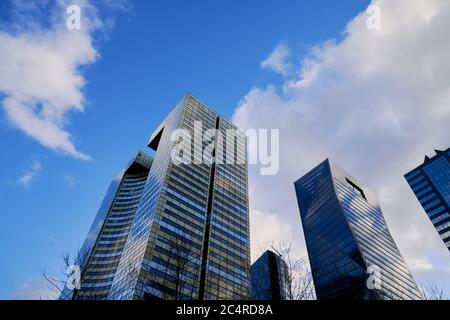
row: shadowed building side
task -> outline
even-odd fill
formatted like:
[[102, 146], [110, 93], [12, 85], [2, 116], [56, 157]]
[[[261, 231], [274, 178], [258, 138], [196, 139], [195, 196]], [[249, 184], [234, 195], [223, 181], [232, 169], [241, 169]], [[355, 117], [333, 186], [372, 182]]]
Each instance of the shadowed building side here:
[[288, 267], [285, 261], [277, 254], [269, 250], [268, 250], [258, 258], [251, 266], [251, 298], [255, 300], [286, 300], [287, 280]]

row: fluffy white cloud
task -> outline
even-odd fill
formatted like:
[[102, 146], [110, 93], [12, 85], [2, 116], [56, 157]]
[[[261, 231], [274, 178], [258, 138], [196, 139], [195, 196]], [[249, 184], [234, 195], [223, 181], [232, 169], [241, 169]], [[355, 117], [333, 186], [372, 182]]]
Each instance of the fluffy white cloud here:
[[[67, 1], [63, 0], [34, 3], [29, 1], [10, 2], [10, 12], [12, 23], [0, 25], [0, 93], [3, 97], [1, 104], [10, 123], [46, 147], [56, 150], [82, 160], [89, 160], [90, 156], [78, 150], [71, 135], [67, 130], [68, 115], [74, 112], [83, 112], [85, 101], [82, 89], [86, 82], [81, 70], [97, 60], [99, 55], [94, 45], [94, 33], [108, 29], [110, 24], [102, 22], [95, 7], [90, 4], [88, 0]], [[79, 5], [81, 9], [81, 29], [69, 30], [66, 26], [67, 13], [66, 9], [69, 4]], [[124, 1], [109, 1], [106, 3], [114, 8], [122, 6]]]
[[[281, 244], [283, 248], [287, 248], [293, 241], [292, 240], [295, 236], [293, 228], [293, 223], [289, 224], [279, 219], [278, 215], [267, 212], [252, 210], [250, 216], [250, 224], [251, 252], [252, 256], [250, 260], [255, 261], [265, 250], [270, 249], [273, 245], [277, 250]], [[296, 249], [291, 252], [293, 258], [300, 258], [306, 256], [306, 252], [301, 250], [303, 249], [297, 246], [292, 249]]]
[[273, 51], [266, 60], [261, 63], [261, 67], [264, 69], [270, 70], [274, 72], [285, 76], [289, 74], [292, 66], [290, 62], [288, 61], [291, 55], [291, 51], [287, 46], [283, 44], [279, 44]]
[[[375, 0], [371, 4], [379, 5], [382, 13], [381, 30], [370, 30], [366, 27], [367, 13], [363, 12], [347, 24], [342, 41], [328, 40], [311, 49], [303, 61], [296, 76], [286, 78], [281, 86], [255, 87], [243, 98], [234, 114], [234, 122], [244, 128], [280, 128], [280, 173], [273, 177], [259, 176], [257, 168], [250, 168], [251, 209], [276, 215], [280, 224], [294, 225], [295, 246], [305, 247], [300, 223], [293, 182], [328, 156], [364, 183], [377, 194], [392, 234], [410, 267], [419, 270], [421, 279], [433, 276], [433, 272], [446, 273], [440, 279], [450, 291], [450, 274], [447, 270], [450, 265], [450, 255], [404, 180], [402, 175], [422, 162], [425, 154], [433, 155], [432, 149], [447, 149], [450, 139], [450, 43], [447, 38], [450, 27], [450, 2], [437, 0]], [[259, 230], [270, 230], [272, 224], [268, 223]]]
[[418, 271], [425, 271], [432, 270], [433, 268], [433, 266], [431, 262], [427, 259], [420, 259], [414, 258], [416, 259], [410, 259], [408, 265], [411, 270]]

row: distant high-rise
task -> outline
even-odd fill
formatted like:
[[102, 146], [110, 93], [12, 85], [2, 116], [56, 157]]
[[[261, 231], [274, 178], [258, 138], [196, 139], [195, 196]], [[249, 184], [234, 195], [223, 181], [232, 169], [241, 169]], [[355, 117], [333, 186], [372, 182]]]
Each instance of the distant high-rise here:
[[436, 229], [447, 248], [450, 250], [450, 147], [445, 151], [435, 150], [436, 154], [433, 158], [425, 157], [424, 163], [406, 174], [405, 178]]
[[[82, 270], [82, 287], [74, 293], [66, 288], [64, 298], [87, 299], [247, 299], [250, 293], [250, 264], [247, 153], [246, 139], [242, 131], [188, 93], [178, 104], [153, 134], [148, 144], [156, 152], [153, 160], [141, 153], [111, 186], [80, 253], [78, 262]], [[221, 139], [234, 130], [239, 133], [232, 139]], [[233, 156], [235, 161], [229, 161], [229, 155]], [[220, 160], [226, 155], [227, 161]]]
[[334, 163], [327, 159], [297, 181], [295, 186], [300, 212], [317, 298], [324, 299], [422, 299], [422, 295], [417, 286], [388, 229], [378, 202], [374, 194]]
[[288, 283], [288, 266], [281, 256], [269, 250], [268, 250], [251, 265], [251, 298], [257, 300], [286, 300], [286, 292]]

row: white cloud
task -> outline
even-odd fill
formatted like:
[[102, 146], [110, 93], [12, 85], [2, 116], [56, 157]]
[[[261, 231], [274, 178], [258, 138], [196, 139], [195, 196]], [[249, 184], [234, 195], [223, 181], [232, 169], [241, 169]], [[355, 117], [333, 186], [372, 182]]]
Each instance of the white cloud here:
[[11, 299], [16, 300], [54, 300], [58, 298], [58, 294], [50, 289], [47, 281], [43, 278], [33, 278], [22, 283], [18, 285], [15, 289], [12, 294]]
[[[86, 101], [82, 91], [86, 81], [83, 75], [83, 68], [95, 62], [100, 55], [94, 45], [94, 33], [108, 28], [109, 24], [101, 21], [95, 7], [86, 0], [69, 1], [61, 0], [36, 3], [24, 1], [10, 2], [10, 14], [14, 22], [10, 24], [0, 24], [0, 92], [4, 96], [1, 104], [10, 123], [44, 146], [82, 160], [89, 160], [90, 156], [78, 150], [74, 143], [74, 139], [67, 129], [69, 115], [75, 112], [83, 112]], [[69, 30], [66, 26], [66, 9], [69, 4], [78, 4], [81, 8], [81, 30]], [[124, 1], [108, 1], [109, 6], [115, 3], [122, 5]]]
[[31, 184], [37, 177], [41, 172], [42, 170], [42, 164], [41, 162], [37, 160], [33, 160], [31, 167], [31, 168], [26, 171], [19, 177], [17, 181], [16, 181], [18, 185], [28, 188]]
[[408, 265], [410, 269], [415, 271], [418, 270], [424, 271], [428, 271], [433, 269], [433, 266], [431, 262], [427, 259], [419, 259], [415, 258], [417, 259], [410, 259]]
[[[432, 149], [447, 149], [450, 139], [450, 43], [447, 38], [450, 27], [450, 2], [435, 0], [372, 1], [382, 9], [381, 30], [369, 30], [366, 26], [367, 13], [361, 13], [347, 25], [342, 42], [329, 40], [313, 48], [304, 59], [296, 77], [286, 77], [280, 91], [274, 86], [251, 89], [235, 110], [234, 122], [243, 128], [280, 128], [280, 173], [273, 177], [259, 177], [257, 168], [250, 168], [251, 210], [269, 211], [285, 223], [292, 223], [297, 247], [305, 248], [293, 186], [293, 182], [325, 158], [330, 157], [364, 183], [377, 194], [391, 232], [407, 262], [413, 267], [420, 269], [420, 278], [433, 277], [433, 272], [437, 272], [434, 263], [436, 255], [447, 271], [450, 264], [450, 255], [404, 180], [403, 174], [421, 163], [425, 154], [433, 155]], [[450, 273], [440, 278], [442, 282], [450, 282]]]
[[256, 210], [252, 210], [250, 216], [250, 232], [252, 261], [255, 261], [262, 253], [273, 245], [277, 248], [280, 244], [289, 245], [292, 241], [293, 236], [292, 229], [292, 224], [285, 223], [275, 214]]
[[289, 74], [292, 66], [288, 61], [291, 55], [291, 51], [287, 46], [283, 44], [279, 44], [273, 51], [266, 60], [261, 63], [261, 68], [272, 71], [276, 73], [281, 74], [285, 76]]

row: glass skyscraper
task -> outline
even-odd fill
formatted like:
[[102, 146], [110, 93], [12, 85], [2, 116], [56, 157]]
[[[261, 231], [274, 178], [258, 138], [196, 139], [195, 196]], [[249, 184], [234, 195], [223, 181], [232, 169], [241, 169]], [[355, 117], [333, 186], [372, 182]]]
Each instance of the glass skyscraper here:
[[376, 197], [373, 193], [337, 165], [327, 159], [294, 183], [296, 191], [300, 212], [316, 293], [318, 299], [356, 299], [360, 300], [411, 299], [419, 299], [423, 298], [388, 229]]
[[281, 256], [267, 249], [251, 266], [251, 298], [255, 300], [286, 300], [287, 296], [288, 274], [288, 266]]
[[153, 158], [139, 151], [135, 156], [118, 175], [111, 184], [84, 243], [78, 255], [77, 264], [83, 272], [80, 290], [74, 292], [65, 287], [61, 295], [60, 299], [103, 299], [107, 297], [121, 257], [130, 228], [148, 176]]
[[[82, 268], [82, 288], [75, 294], [77, 299], [247, 299], [250, 293], [250, 259], [247, 150], [246, 138], [242, 131], [190, 94], [186, 94], [150, 138], [148, 146], [156, 152], [153, 159], [142, 154], [134, 161], [139, 164], [139, 168], [129, 167], [111, 186], [80, 254], [79, 264]], [[179, 154], [192, 161], [177, 163], [173, 159], [175, 145], [185, 147]], [[225, 139], [229, 132], [235, 132], [236, 136], [231, 139]], [[144, 158], [145, 166], [138, 158]], [[186, 154], [187, 147], [192, 152]]]
[[425, 162], [405, 175], [406, 180], [422, 206], [449, 251], [450, 249], [450, 147], [445, 151], [435, 150], [436, 154], [433, 158], [425, 157]]

